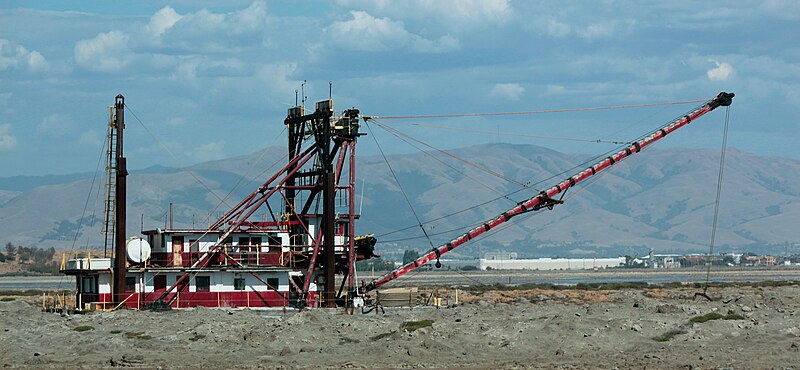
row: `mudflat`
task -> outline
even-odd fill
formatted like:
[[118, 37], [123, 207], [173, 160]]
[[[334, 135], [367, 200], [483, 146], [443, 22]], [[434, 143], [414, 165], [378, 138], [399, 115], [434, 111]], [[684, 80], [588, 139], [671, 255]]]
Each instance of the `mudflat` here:
[[730, 368], [800, 368], [800, 285], [710, 288], [711, 301], [693, 296], [697, 289], [673, 288], [586, 291], [532, 289], [461, 294], [461, 303], [449, 308], [392, 308], [383, 313], [347, 314], [344, 309], [289, 311], [262, 311], [242, 309], [189, 309], [166, 312], [129, 311], [101, 312], [66, 316], [42, 312], [37, 305], [22, 298], [0, 302], [0, 366], [11, 368], [110, 368], [121, 367], [175, 369], [192, 368], [436, 368], [555, 368], [560, 369], [627, 368]]

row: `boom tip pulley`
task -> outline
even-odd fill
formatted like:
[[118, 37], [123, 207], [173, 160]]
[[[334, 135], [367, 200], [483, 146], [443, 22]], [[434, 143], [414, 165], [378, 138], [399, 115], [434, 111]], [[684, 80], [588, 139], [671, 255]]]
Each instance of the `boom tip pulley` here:
[[712, 109], [721, 106], [729, 106], [732, 104], [732, 100], [735, 95], [734, 93], [720, 92], [713, 100], [710, 104]]

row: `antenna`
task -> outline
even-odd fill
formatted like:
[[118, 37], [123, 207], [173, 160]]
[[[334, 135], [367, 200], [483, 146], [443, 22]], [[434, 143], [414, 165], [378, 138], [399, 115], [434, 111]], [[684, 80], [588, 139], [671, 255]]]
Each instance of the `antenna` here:
[[329, 99], [332, 99], [332, 81], [329, 81]]
[[295, 89], [295, 106], [298, 106], [298, 91], [299, 90]]
[[305, 79], [301, 85], [301, 88], [302, 104], [305, 105], [306, 98], [307, 98], [304, 93], [304, 86], [307, 82]]

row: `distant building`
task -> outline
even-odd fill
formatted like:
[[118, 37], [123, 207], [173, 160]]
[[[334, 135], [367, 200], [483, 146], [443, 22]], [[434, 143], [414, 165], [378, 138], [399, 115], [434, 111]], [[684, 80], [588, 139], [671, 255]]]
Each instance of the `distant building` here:
[[626, 257], [617, 257], [615, 258], [578, 258], [574, 259], [562, 258], [516, 259], [480, 259], [478, 266], [481, 270], [493, 269], [508, 270], [589, 270], [610, 268], [624, 266], [626, 262]]
[[773, 266], [777, 264], [776, 257], [772, 256], [765, 255], [763, 256], [745, 256], [745, 264], [749, 266]]
[[516, 260], [518, 256], [519, 255], [515, 252], [488, 252], [490, 253], [486, 253], [485, 252], [484, 259], [489, 260]]

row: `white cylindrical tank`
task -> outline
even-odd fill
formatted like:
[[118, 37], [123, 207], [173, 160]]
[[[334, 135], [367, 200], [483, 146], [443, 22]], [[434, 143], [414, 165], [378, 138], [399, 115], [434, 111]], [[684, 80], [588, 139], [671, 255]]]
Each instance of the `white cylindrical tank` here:
[[151, 247], [149, 243], [145, 240], [137, 237], [131, 237], [126, 243], [127, 258], [134, 263], [142, 263], [150, 258], [151, 252]]

